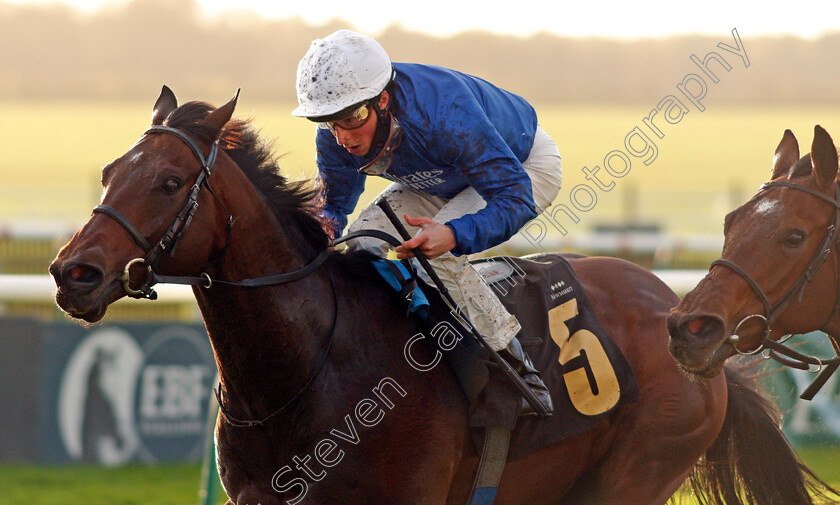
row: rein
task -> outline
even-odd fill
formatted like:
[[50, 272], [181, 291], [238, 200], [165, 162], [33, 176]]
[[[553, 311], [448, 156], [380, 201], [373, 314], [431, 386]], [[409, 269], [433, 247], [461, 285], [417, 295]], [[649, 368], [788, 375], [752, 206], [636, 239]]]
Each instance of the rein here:
[[[280, 285], [293, 282], [309, 275], [321, 266], [328, 257], [329, 248], [322, 251], [307, 265], [297, 270], [255, 278], [244, 279], [237, 281], [225, 281], [211, 278], [206, 272], [198, 276], [166, 276], [157, 274], [154, 270], [162, 256], [168, 251], [170, 256], [174, 255], [175, 249], [190, 223], [199, 205], [197, 201], [201, 189], [206, 187], [228, 214], [227, 233], [230, 235], [233, 218], [213, 191], [208, 182], [218, 155], [218, 141], [214, 142], [206, 159], [194, 140], [182, 131], [168, 126], [152, 126], [143, 134], [170, 134], [179, 138], [191, 149], [202, 168], [184, 204], [167, 231], [154, 247], [132, 223], [113, 207], [106, 205], [98, 205], [93, 209], [93, 213], [102, 213], [116, 221], [146, 254], [145, 258], [135, 258], [127, 263], [120, 279], [128, 297], [137, 298], [157, 299], [157, 293], [151, 288], [157, 284], [175, 284], [195, 286], [208, 289], [216, 285], [247, 287], [263, 287]], [[333, 241], [332, 246], [360, 236], [369, 236], [378, 238], [396, 247], [402, 243], [395, 238], [378, 230], [360, 230]], [[146, 266], [146, 277], [142, 286], [136, 289], [130, 286], [130, 269], [136, 265]]]
[[[754, 314], [746, 316], [738, 323], [727, 341], [734, 349], [736, 353], [743, 355], [753, 355], [766, 350], [765, 358], [773, 359], [785, 366], [820, 374], [800, 397], [804, 399], [811, 399], [840, 365], [840, 352], [836, 343], [832, 340], [832, 344], [835, 350], [835, 357], [830, 359], [822, 359], [797, 352], [784, 344], [791, 336], [775, 341], [770, 339], [771, 325], [798, 293], [800, 301], [805, 289], [825, 262], [835, 244], [839, 246], [838, 235], [840, 231], [840, 183], [834, 182], [835, 198], [831, 198], [813, 189], [785, 181], [772, 181], [762, 185], [762, 189], [773, 187], [784, 187], [799, 190], [821, 199], [833, 205], [835, 209], [833, 220], [827, 229], [825, 237], [804, 271], [779, 300], [773, 305], [766, 294], [755, 279], [741, 267], [730, 260], [722, 258], [712, 262], [710, 269], [716, 266], [722, 266], [731, 270], [739, 276], [750, 286], [761, 302], [764, 308], [764, 314]], [[759, 346], [751, 351], [742, 351], [737, 347], [740, 339], [738, 333], [742, 325], [752, 319], [762, 320], [764, 327], [764, 332]], [[840, 277], [837, 281], [837, 290], [834, 307], [825, 323], [817, 329], [823, 330], [840, 310]], [[840, 272], [840, 254], [838, 254], [838, 272]], [[813, 365], [817, 370], [810, 370]]]
[[222, 415], [232, 427], [241, 428], [241, 427], [250, 428], [263, 425], [269, 420], [278, 414], [286, 410], [294, 404], [311, 386], [326, 362], [335, 339], [335, 330], [338, 318], [338, 296], [332, 275], [328, 268], [327, 270], [333, 295], [335, 309], [329, 337], [326, 347], [314, 372], [300, 389], [278, 409], [261, 419], [249, 419], [245, 420], [234, 417], [224, 405], [222, 397], [221, 385], [217, 388], [213, 389], [215, 395]]
[[[260, 287], [284, 284], [303, 278], [313, 272], [322, 265], [328, 256], [329, 248], [325, 250], [303, 268], [286, 273], [247, 279], [237, 282], [213, 281], [208, 277], [185, 277], [153, 276], [158, 282], [162, 282], [201, 286], [208, 289], [215, 284], [242, 287]], [[325, 350], [314, 372], [302, 387], [288, 400], [279, 408], [261, 419], [251, 419], [245, 420], [234, 417], [224, 405], [222, 397], [221, 387], [213, 389], [222, 415], [232, 427], [241, 428], [251, 428], [262, 425], [275, 416], [288, 409], [309, 389], [325, 364], [335, 338], [335, 330], [338, 318], [338, 296], [332, 276], [328, 269], [328, 273], [333, 294], [335, 309], [330, 336]], [[368, 236], [380, 239], [395, 247], [402, 243], [394, 237], [379, 230], [368, 229], [353, 232], [333, 241], [331, 245], [336, 245], [361, 236]], [[409, 262], [406, 263], [413, 276], [413, 268]], [[206, 287], [202, 282], [206, 279], [210, 282]]]
[[[97, 205], [92, 213], [102, 213], [117, 222], [146, 254], [144, 258], [135, 258], [126, 264], [121, 280], [127, 297], [157, 299], [157, 294], [151, 287], [161, 283], [188, 285], [209, 289], [215, 286], [246, 287], [266, 287], [287, 284], [306, 277], [322, 266], [329, 256], [330, 248], [326, 248], [302, 268], [288, 272], [236, 281], [225, 281], [211, 278], [206, 272], [198, 276], [160, 276], [153, 270], [167, 250], [173, 256], [175, 249], [190, 223], [199, 205], [197, 199], [202, 188], [207, 187], [215, 199], [227, 210], [213, 191], [208, 182], [218, 155], [218, 141], [214, 142], [206, 159], [194, 140], [182, 131], [166, 126], [152, 126], [143, 134], [171, 134], [182, 140], [192, 151], [201, 166], [201, 170], [184, 204], [167, 231], [154, 247], [128, 219], [113, 207], [106, 205]], [[278, 409], [261, 419], [240, 419], [232, 415], [224, 405], [220, 388], [214, 390], [222, 415], [231, 426], [251, 428], [262, 425], [275, 416], [291, 407], [312, 385], [326, 362], [335, 339], [335, 330], [338, 318], [338, 296], [331, 272], [327, 269], [334, 300], [335, 310], [329, 338], [315, 371], [298, 391]], [[380, 230], [359, 230], [332, 241], [331, 246], [362, 236], [369, 236], [381, 239], [395, 247], [402, 243], [394, 237]], [[146, 266], [146, 276], [142, 286], [136, 289], [130, 286], [130, 269], [135, 265]], [[233, 218], [228, 212], [227, 233], [230, 234]], [[411, 264], [406, 262], [409, 268], [413, 272]]]

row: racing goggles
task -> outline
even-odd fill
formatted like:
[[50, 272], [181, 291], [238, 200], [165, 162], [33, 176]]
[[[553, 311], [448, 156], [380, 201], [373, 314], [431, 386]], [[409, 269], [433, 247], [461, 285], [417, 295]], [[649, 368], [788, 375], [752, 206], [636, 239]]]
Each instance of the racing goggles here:
[[334, 121], [318, 122], [317, 124], [320, 129], [328, 129], [333, 133], [335, 133], [335, 128], [338, 127], [344, 130], [352, 130], [362, 127], [371, 117], [371, 102], [366, 102], [350, 113], [349, 115]]
[[377, 156], [369, 163], [359, 168], [358, 172], [365, 175], [378, 176], [385, 174], [392, 164], [393, 158], [393, 150], [397, 148], [400, 143], [402, 136], [401, 126], [392, 113], [391, 115], [390, 132], [384, 145]]

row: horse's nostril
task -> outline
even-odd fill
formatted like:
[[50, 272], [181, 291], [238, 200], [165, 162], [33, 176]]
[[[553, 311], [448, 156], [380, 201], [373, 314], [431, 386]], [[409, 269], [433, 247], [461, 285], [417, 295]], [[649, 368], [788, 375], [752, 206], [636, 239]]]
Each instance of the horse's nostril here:
[[69, 278], [75, 281], [83, 281], [83, 277], [90, 277], [90, 271], [80, 266], [75, 266], [69, 270], [68, 274]]
[[724, 331], [724, 326], [722, 321], [715, 317], [702, 316], [696, 317], [688, 321], [681, 323], [679, 327], [679, 333], [687, 338], [708, 339], [716, 339], [722, 335]]
[[694, 319], [688, 323], [687, 327], [689, 332], [694, 335], [698, 335], [703, 329], [706, 323], [705, 319]]
[[86, 293], [91, 291], [101, 284], [103, 277], [102, 271], [98, 268], [91, 265], [80, 263], [74, 263], [66, 266], [61, 273], [61, 281], [67, 288], [80, 293]]

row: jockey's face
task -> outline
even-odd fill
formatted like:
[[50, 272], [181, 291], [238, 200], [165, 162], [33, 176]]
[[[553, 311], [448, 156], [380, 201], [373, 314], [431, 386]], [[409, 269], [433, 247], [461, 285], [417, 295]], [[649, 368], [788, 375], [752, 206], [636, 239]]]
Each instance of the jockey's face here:
[[[339, 123], [342, 121], [336, 121], [333, 125], [332, 131], [338, 144], [342, 145], [349, 153], [358, 156], [363, 156], [369, 153], [374, 139], [379, 118], [375, 112], [371, 109], [369, 118], [361, 127], [350, 129], [343, 129]], [[383, 91], [379, 99], [379, 105], [380, 109], [384, 108], [387, 104], [389, 99], [388, 93]]]

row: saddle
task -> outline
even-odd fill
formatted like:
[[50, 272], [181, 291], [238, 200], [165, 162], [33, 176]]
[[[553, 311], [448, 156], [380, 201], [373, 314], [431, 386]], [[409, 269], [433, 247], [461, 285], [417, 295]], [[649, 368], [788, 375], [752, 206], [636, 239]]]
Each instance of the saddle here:
[[[484, 441], [483, 435], [489, 427], [501, 427], [512, 430], [507, 460], [512, 461], [592, 428], [607, 415], [624, 403], [638, 401], [638, 386], [627, 360], [599, 323], [587, 296], [567, 260], [560, 255], [548, 253], [519, 258], [501, 257], [476, 260], [473, 265], [496, 292], [507, 309], [516, 316], [522, 328], [517, 337], [549, 388], [555, 408], [554, 416], [544, 419], [517, 417], [521, 397], [487, 357], [485, 350], [464, 329], [457, 345], [441, 347], [440, 340], [435, 341], [458, 380], [470, 404], [469, 419], [475, 445], [480, 450]], [[435, 290], [403, 268], [396, 272], [395, 263], [376, 265], [383, 277], [413, 305], [415, 312], [429, 329], [443, 323], [453, 328], [463, 328], [458, 315], [453, 313]]]

